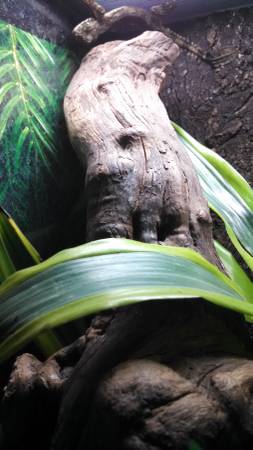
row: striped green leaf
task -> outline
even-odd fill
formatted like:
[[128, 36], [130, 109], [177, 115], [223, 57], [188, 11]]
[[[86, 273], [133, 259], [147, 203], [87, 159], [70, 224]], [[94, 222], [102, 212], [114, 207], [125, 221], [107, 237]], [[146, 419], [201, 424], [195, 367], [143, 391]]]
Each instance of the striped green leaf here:
[[92, 314], [110, 308], [118, 307], [142, 301], [161, 299], [196, 298], [201, 297], [216, 304], [247, 315], [249, 317], [253, 315], [253, 305], [240, 287], [202, 257], [191, 249], [145, 244], [122, 239], [110, 239], [95, 242], [62, 252], [36, 267], [15, 274], [2, 285], [0, 308], [0, 333], [3, 339], [0, 345], [0, 353], [2, 361], [39, 333], [83, 316]]
[[228, 163], [213, 151], [202, 145], [177, 125], [173, 124], [182, 142], [189, 154], [197, 171], [202, 188], [211, 208], [219, 215], [224, 222], [229, 236], [238, 251], [252, 270], [253, 268], [253, 191], [244, 178]]
[[244, 292], [244, 296], [251, 302], [253, 301], [253, 290], [252, 292], [253, 285], [251, 281], [245, 272], [231, 253], [218, 242], [214, 240], [216, 251], [225, 268], [226, 272], [229, 276], [240, 289]]

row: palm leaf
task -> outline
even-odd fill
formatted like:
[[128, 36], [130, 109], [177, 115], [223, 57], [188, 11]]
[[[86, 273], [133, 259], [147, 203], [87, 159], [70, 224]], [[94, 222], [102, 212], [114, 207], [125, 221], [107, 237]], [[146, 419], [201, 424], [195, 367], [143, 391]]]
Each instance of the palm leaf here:
[[[62, 103], [66, 88], [75, 68], [73, 58], [69, 51], [54, 44], [41, 39], [14, 26], [0, 20], [0, 108], [1, 120], [0, 124], [1, 154], [1, 201], [7, 208], [12, 210], [21, 225], [27, 228], [27, 219], [23, 219], [20, 205], [25, 197], [27, 205], [30, 197], [31, 187], [43, 181], [46, 176], [53, 176], [52, 164], [61, 164], [59, 153], [62, 149], [62, 130], [58, 128], [63, 116]], [[39, 191], [35, 196], [39, 197]]]
[[252, 270], [253, 268], [253, 202], [253, 191], [243, 177], [228, 163], [213, 151], [203, 146], [177, 125], [173, 124], [177, 132], [180, 139], [187, 150], [197, 171], [202, 188], [211, 208], [219, 215], [224, 222], [229, 236], [238, 251]]
[[12, 81], [5, 83], [0, 89], [0, 104], [2, 103], [6, 95], [16, 86], [16, 82]]
[[33, 268], [24, 270], [13, 275], [2, 285], [0, 307], [0, 332], [3, 340], [0, 346], [0, 354], [3, 361], [39, 333], [78, 318], [107, 309], [149, 300], [201, 297], [214, 303], [245, 314], [249, 317], [253, 315], [253, 305], [240, 287], [197, 253], [190, 249], [146, 244], [120, 239], [98, 241], [59, 253], [45, 262]]
[[0, 132], [0, 140], [1, 140], [5, 131], [9, 121], [12, 116], [12, 115], [16, 115], [18, 114], [17, 107], [20, 103], [21, 101], [19, 96], [17, 95], [15, 96], [13, 96], [8, 102], [2, 114], [1, 113]]
[[8, 52], [8, 50], [0, 49], [0, 62], [4, 59], [9, 57], [10, 55], [11, 57], [11, 53], [10, 49]]

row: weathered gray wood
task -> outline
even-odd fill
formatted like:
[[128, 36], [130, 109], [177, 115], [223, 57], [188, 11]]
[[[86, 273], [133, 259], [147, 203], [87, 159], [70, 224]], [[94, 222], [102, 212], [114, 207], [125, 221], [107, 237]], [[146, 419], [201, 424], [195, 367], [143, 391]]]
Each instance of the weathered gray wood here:
[[[230, 350], [245, 359], [249, 356], [247, 340], [239, 318], [227, 312], [223, 313], [208, 305], [190, 303], [184, 306], [177, 302], [172, 305], [164, 304], [141, 305], [116, 312], [102, 334], [86, 348], [66, 387], [53, 446], [53, 450], [87, 449], [92, 450], [109, 449], [161, 449], [163, 445], [181, 448], [193, 436], [201, 440], [216, 442], [221, 428], [227, 426], [226, 440], [231, 431], [232, 424], [219, 393], [209, 392], [209, 385], [199, 387], [203, 380], [210, 380], [208, 374], [227, 366], [236, 372], [237, 367], [247, 366], [248, 373], [242, 371], [247, 380], [252, 376], [252, 362], [236, 359], [231, 363]], [[173, 62], [178, 53], [176, 46], [160, 32], [146, 32], [141, 36], [126, 42], [111, 42], [93, 49], [83, 61], [68, 90], [65, 100], [65, 113], [72, 143], [86, 170], [87, 218], [87, 238], [92, 239], [112, 236], [134, 238], [148, 242], [188, 246], [196, 249], [214, 263], [219, 264], [213, 248], [209, 212], [191, 163], [178, 142], [158, 93], [163, 81], [164, 72]], [[159, 411], [165, 401], [174, 405], [172, 415], [170, 407], [164, 409], [164, 426], [159, 428]], [[181, 408], [177, 408], [177, 400], [182, 396], [181, 386], [185, 386], [186, 397]], [[174, 391], [164, 399], [163, 391], [171, 381]], [[189, 355], [210, 354], [206, 359], [198, 356], [199, 366]], [[164, 387], [157, 378], [159, 371], [165, 372]], [[116, 367], [118, 362], [134, 359], [124, 365], [124, 375], [122, 378], [122, 366]], [[238, 378], [231, 376], [231, 382], [243, 389]], [[109, 369], [114, 367], [113, 372], [107, 376], [105, 384], [100, 384]], [[153, 395], [159, 408], [153, 412]], [[221, 358], [212, 356], [217, 352], [223, 352]], [[173, 370], [176, 358], [181, 362]], [[154, 365], [154, 360], [166, 366]], [[226, 387], [220, 389], [226, 397]], [[243, 439], [247, 441], [248, 435], [246, 430]], [[143, 411], [143, 401], [148, 409]], [[216, 418], [211, 432], [208, 431]], [[195, 400], [188, 396], [189, 390]], [[215, 397], [210, 403], [209, 395]], [[152, 422], [157, 424], [152, 431]], [[141, 416], [141, 427], [137, 415]], [[134, 360], [142, 358], [140, 363]], [[167, 424], [171, 432], [167, 433]]]
[[65, 113], [70, 139], [86, 171], [85, 185], [87, 200], [87, 241], [109, 236], [133, 238], [146, 242], [156, 242], [194, 247], [210, 260], [217, 263], [211, 239], [211, 221], [206, 201], [202, 195], [200, 186], [190, 160], [178, 141], [163, 104], [158, 95], [165, 73], [178, 55], [178, 48], [169, 38], [158, 32], [145, 32], [140, 36], [126, 42], [110, 42], [95, 48], [86, 56], [68, 88], [64, 104]]
[[[36, 376], [19, 378], [26, 357], [19, 359], [6, 392], [7, 396], [14, 392], [22, 402], [22, 380], [24, 393], [29, 385], [33, 394], [41, 383], [40, 373], [44, 375], [43, 392], [53, 399], [55, 385], [57, 393], [64, 392], [52, 449], [57, 450], [156, 450], [165, 448], [186, 449], [193, 439], [206, 448], [252, 449], [253, 439], [252, 387], [253, 367], [248, 337], [239, 316], [196, 299], [191, 301], [153, 302], [121, 309], [94, 319], [83, 340], [82, 356], [73, 359], [78, 343], [61, 355], [56, 355], [44, 364], [36, 362]], [[83, 61], [69, 88], [65, 101], [65, 111], [72, 143], [86, 171], [85, 194], [87, 198], [87, 239], [115, 236], [133, 237], [148, 242], [189, 246], [196, 249], [214, 263], [219, 264], [212, 244], [210, 215], [191, 164], [178, 142], [159, 96], [165, 72], [170, 73], [170, 66], [178, 55], [178, 48], [163, 33], [148, 32], [128, 42], [111, 42], [93, 49]], [[34, 448], [37, 443], [32, 438], [27, 427], [22, 449]], [[42, 398], [35, 395], [31, 401], [30, 417], [37, 399]], [[55, 384], [49, 382], [54, 368]], [[27, 370], [34, 360], [28, 356]], [[46, 414], [47, 403], [40, 401]], [[40, 449], [49, 450], [46, 441]]]

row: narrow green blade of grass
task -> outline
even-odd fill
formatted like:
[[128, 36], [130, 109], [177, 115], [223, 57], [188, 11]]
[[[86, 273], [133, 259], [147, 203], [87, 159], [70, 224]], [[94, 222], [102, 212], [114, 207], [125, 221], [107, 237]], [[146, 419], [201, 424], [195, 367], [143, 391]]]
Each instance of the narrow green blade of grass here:
[[[18, 270], [32, 265], [36, 265], [40, 263], [40, 256], [36, 250], [21, 231], [17, 225], [4, 209], [0, 207], [0, 283], [3, 283], [7, 278]], [[62, 346], [55, 333], [48, 331], [36, 337], [36, 342], [42, 352], [46, 356], [50, 355]]]
[[0, 223], [0, 283], [7, 279], [10, 275], [16, 271], [15, 267], [9, 254], [3, 237], [2, 234], [3, 233], [2, 228], [1, 221]]
[[57, 333], [49, 329], [40, 333], [35, 337], [35, 342], [40, 350], [46, 358], [50, 357], [53, 354], [63, 346], [61, 340], [58, 338]]
[[[6, 275], [2, 276], [2, 281], [8, 276], [15, 271], [40, 262], [40, 257], [38, 253], [32, 245], [27, 239], [12, 219], [4, 209], [0, 207], [0, 232], [1, 252], [0, 273]], [[8, 265], [8, 269], [6, 268], [6, 264]]]
[[[229, 236], [232, 234], [237, 245], [237, 249], [248, 264], [251, 260], [251, 269], [253, 266], [251, 259], [253, 255], [253, 191], [248, 184], [238, 172], [228, 163], [213, 151], [207, 148], [198, 142], [176, 124], [173, 124], [177, 132], [179, 137], [189, 154], [197, 171], [203, 190], [211, 208], [219, 215], [224, 222], [228, 231], [231, 230], [232, 233], [228, 232]], [[246, 258], [248, 254], [250, 258]]]
[[[27, 277], [23, 282], [10, 287], [1, 295], [0, 308], [0, 332], [2, 339], [0, 346], [0, 355], [2, 360], [8, 357], [37, 335], [47, 330], [83, 316], [93, 314], [106, 309], [118, 307], [143, 301], [159, 299], [194, 298], [201, 297], [216, 304], [250, 316], [253, 316], [253, 304], [249, 303], [241, 290], [237, 287], [235, 283], [192, 250], [188, 249], [142, 244], [146, 250], [132, 251], [126, 251], [130, 247], [134, 248], [135, 243], [122, 240], [123, 251], [115, 253], [119, 240], [110, 239], [106, 252], [106, 240], [102, 241], [104, 245], [104, 251], [101, 255], [101, 241], [90, 244], [86, 244], [91, 255], [91, 246], [95, 256], [87, 256], [70, 260], [70, 249], [66, 260], [54, 265], [43, 265], [44, 269], [31, 277]], [[73, 249], [73, 254], [78, 250]]]

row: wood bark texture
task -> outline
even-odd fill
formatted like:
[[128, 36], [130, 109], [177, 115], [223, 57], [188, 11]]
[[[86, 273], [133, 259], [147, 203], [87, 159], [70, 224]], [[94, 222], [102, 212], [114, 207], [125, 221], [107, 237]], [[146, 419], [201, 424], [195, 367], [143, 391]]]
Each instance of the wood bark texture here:
[[182, 149], [170, 122], [165, 108], [158, 94], [165, 75], [165, 69], [172, 65], [179, 53], [178, 47], [168, 38], [159, 32], [146, 32], [140, 36], [126, 42], [110, 42], [95, 48], [86, 56], [68, 89], [65, 99], [64, 107], [70, 139], [86, 171], [85, 187], [87, 200], [87, 241], [104, 237], [121, 237], [132, 238], [145, 242], [155, 242], [193, 247], [213, 262], [218, 263], [211, 241], [211, 221], [206, 200], [202, 197], [201, 189], [189, 157]]
[[[253, 372], [252, 351], [247, 331], [239, 315], [215, 307], [200, 300], [171, 302], [151, 302], [106, 313], [94, 318], [83, 338], [44, 363], [40, 363], [31, 355], [24, 355], [16, 361], [3, 401], [4, 430], [6, 434], [5, 450], [17, 448], [39, 448], [43, 450], [139, 450], [188, 449], [193, 441], [207, 449], [251, 449], [253, 444]], [[87, 240], [109, 237], [125, 237], [168, 245], [180, 245], [194, 248], [216, 265], [221, 266], [213, 247], [210, 215], [191, 162], [178, 142], [159, 94], [164, 82], [165, 72], [170, 76], [173, 64], [179, 52], [177, 47], [168, 37], [158, 32], [146, 32], [136, 38], [124, 42], [120, 41], [109, 42], [93, 49], [84, 59], [68, 90], [65, 101], [65, 112], [71, 142], [86, 171], [85, 188], [87, 224], [86, 234]], [[30, 426], [40, 429], [35, 413], [38, 398], [42, 417], [47, 421], [48, 397], [52, 401], [50, 423], [40, 444], [31, 435]], [[26, 418], [15, 437], [10, 431], [22, 415]]]

